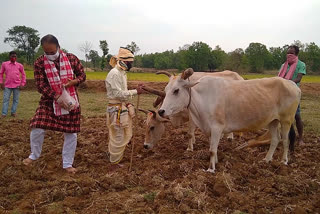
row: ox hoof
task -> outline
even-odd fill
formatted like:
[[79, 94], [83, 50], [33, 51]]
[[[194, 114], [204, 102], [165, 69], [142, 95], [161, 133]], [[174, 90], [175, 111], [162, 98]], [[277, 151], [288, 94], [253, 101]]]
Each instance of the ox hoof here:
[[263, 161], [265, 161], [267, 163], [271, 162], [272, 159], [270, 158], [264, 158]]
[[193, 151], [193, 148], [187, 148], [187, 151]]
[[282, 162], [284, 165], [288, 165], [288, 161], [287, 160], [283, 160]]
[[212, 173], [216, 172], [215, 171], [214, 169], [207, 169], [207, 172]]
[[232, 142], [233, 138], [229, 137], [228, 136], [227, 141]]

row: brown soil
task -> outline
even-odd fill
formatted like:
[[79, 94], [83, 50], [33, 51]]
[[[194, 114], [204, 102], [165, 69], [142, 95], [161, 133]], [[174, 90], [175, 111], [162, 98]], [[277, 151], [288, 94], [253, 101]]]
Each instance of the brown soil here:
[[[131, 143], [127, 148], [122, 163], [124, 167], [111, 171], [111, 165], [107, 158], [107, 137], [108, 133], [105, 118], [100, 117], [82, 118], [82, 130], [78, 137], [78, 144], [74, 164], [78, 171], [77, 175], [68, 175], [62, 169], [61, 162], [61, 154], [63, 139], [63, 134], [47, 131], [41, 158], [30, 167], [23, 166], [22, 160], [28, 156], [30, 151], [28, 121], [13, 119], [5, 122], [0, 120], [0, 213], [69, 213], [239, 213], [320, 213], [320, 137], [309, 133], [305, 134], [305, 146], [297, 145], [295, 153], [290, 155], [290, 162], [288, 166], [281, 165], [282, 145], [278, 146], [271, 164], [266, 164], [263, 160], [269, 147], [248, 148], [240, 150], [234, 149], [260, 133], [250, 132], [241, 137], [237, 135], [231, 143], [224, 139], [220, 142], [218, 153], [219, 160], [215, 175], [205, 172], [209, 164], [208, 139], [197, 130], [195, 152], [186, 151], [187, 145], [186, 130], [182, 128], [175, 129], [167, 124], [167, 132], [160, 143], [152, 150], [143, 149], [144, 129], [144, 115], [140, 114], [139, 126], [134, 128], [134, 136]], [[307, 90], [311, 93], [318, 93], [320, 84], [304, 84], [302, 89]], [[131, 149], [134, 142], [134, 155], [132, 172], [128, 173]], [[160, 83], [154, 87], [164, 87]]]

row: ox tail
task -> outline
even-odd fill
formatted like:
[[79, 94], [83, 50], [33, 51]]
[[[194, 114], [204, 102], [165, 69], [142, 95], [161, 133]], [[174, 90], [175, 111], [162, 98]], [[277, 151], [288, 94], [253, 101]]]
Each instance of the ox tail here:
[[293, 124], [292, 124], [290, 128], [289, 135], [289, 139], [290, 143], [289, 144], [289, 148], [291, 152], [294, 152], [294, 146], [296, 139], [296, 135]]

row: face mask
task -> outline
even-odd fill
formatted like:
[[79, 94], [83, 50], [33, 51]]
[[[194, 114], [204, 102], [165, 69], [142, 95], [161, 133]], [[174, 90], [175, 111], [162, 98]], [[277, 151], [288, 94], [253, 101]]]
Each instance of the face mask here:
[[46, 58], [47, 56], [48, 60], [52, 61], [56, 60], [59, 56], [60, 55], [59, 50], [58, 48], [57, 51], [54, 55], [47, 55], [46, 53]]
[[16, 59], [18, 58], [14, 57], [10, 57], [10, 61], [12, 62], [16, 62]]
[[293, 64], [296, 60], [297, 56], [293, 54], [287, 54], [287, 60], [289, 64]]
[[132, 63], [129, 62], [127, 65], [127, 71], [129, 71], [132, 67]]

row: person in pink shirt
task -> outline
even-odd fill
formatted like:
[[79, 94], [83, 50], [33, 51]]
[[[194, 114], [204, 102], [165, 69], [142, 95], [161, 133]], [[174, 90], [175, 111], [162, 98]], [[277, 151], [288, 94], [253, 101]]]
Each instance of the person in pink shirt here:
[[[11, 111], [11, 116], [15, 117], [18, 104], [20, 91], [20, 87], [24, 87], [26, 84], [26, 77], [23, 65], [17, 62], [16, 63], [17, 57], [17, 55], [15, 51], [11, 51], [9, 54], [10, 60], [2, 63], [0, 73], [0, 84], [2, 89], [4, 89], [3, 98], [2, 114], [2, 118], [6, 117], [8, 110], [10, 98], [10, 97], [13, 92], [13, 101]], [[5, 82], [3, 82], [3, 77], [5, 73]]]

